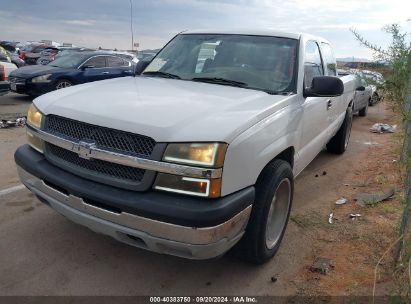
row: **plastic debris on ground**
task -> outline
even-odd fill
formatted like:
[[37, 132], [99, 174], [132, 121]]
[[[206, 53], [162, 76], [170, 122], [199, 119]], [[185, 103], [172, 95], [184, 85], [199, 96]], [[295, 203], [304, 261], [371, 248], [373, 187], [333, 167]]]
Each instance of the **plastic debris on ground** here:
[[4, 128], [19, 127], [25, 126], [26, 122], [26, 118], [25, 117], [21, 117], [13, 120], [1, 120], [0, 123], [0, 128]]
[[380, 202], [390, 199], [395, 193], [395, 189], [390, 189], [386, 191], [381, 193], [360, 193], [356, 195], [355, 199], [357, 204], [364, 207], [368, 205], [369, 206], [373, 205]]
[[330, 225], [331, 224], [333, 223], [333, 213], [330, 213], [328, 221]]
[[320, 273], [324, 275], [328, 274], [330, 271], [330, 270], [334, 268], [333, 262], [329, 259], [327, 258], [317, 257], [314, 262], [310, 268], [311, 273], [312, 272], [316, 272]]
[[381, 123], [375, 123], [370, 129], [371, 132], [376, 133], [394, 133], [397, 126], [396, 125], [392, 125]]
[[345, 198], [341, 198], [339, 199], [334, 203], [337, 205], [342, 205], [347, 203], [347, 199]]
[[350, 214], [349, 217], [353, 220], [357, 219], [357, 218], [361, 217], [361, 214]]

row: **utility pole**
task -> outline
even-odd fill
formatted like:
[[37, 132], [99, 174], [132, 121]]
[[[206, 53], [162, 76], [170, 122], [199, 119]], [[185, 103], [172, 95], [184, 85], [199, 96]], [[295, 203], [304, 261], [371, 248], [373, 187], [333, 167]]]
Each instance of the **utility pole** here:
[[134, 42], [133, 25], [133, 5], [132, 0], [129, 0], [130, 4], [130, 19], [131, 35], [131, 50], [133, 53], [134, 49]]

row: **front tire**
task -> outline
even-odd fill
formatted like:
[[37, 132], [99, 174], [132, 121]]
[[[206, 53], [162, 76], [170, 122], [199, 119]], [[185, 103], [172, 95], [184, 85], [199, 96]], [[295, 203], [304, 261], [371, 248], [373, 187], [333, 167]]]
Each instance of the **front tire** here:
[[294, 183], [293, 173], [290, 164], [283, 160], [275, 160], [264, 169], [258, 180], [256, 186], [256, 197], [248, 224], [244, 236], [235, 249], [237, 254], [242, 259], [257, 264], [261, 264], [267, 262], [275, 255], [279, 248], [286, 229], [292, 204]]
[[55, 86], [56, 91], [57, 90], [72, 86], [73, 85], [71, 81], [64, 79], [62, 79], [58, 81], [57, 82]]
[[346, 150], [348, 145], [351, 132], [353, 116], [351, 107], [349, 107], [348, 109], [347, 107], [345, 118], [343, 123], [337, 133], [333, 136], [329, 142], [328, 141], [327, 148], [328, 152], [336, 154], [343, 154]]

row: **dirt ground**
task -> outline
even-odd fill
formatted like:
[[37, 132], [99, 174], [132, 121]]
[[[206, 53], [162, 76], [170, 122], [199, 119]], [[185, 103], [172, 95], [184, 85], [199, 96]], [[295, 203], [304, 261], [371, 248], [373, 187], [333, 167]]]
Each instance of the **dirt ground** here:
[[[261, 266], [249, 265], [235, 259], [229, 254], [218, 260], [198, 262], [152, 253], [125, 245], [72, 223], [35, 199], [31, 193], [24, 189], [0, 196], [0, 295], [221, 295], [274, 295], [278, 296], [357, 295], [372, 295], [374, 283], [374, 269], [378, 261], [396, 238], [396, 232], [401, 212], [398, 166], [399, 144], [398, 132], [391, 134], [373, 134], [368, 130], [375, 122], [398, 123], [397, 119], [383, 103], [369, 109], [368, 117], [355, 116], [351, 140], [347, 152], [341, 156], [331, 155], [323, 151], [296, 180], [295, 195], [291, 217], [282, 245], [277, 255], [269, 262]], [[13, 151], [25, 141], [24, 128], [0, 129], [0, 192], [19, 184], [13, 160]], [[389, 253], [378, 269], [376, 281], [376, 295], [388, 295], [395, 291], [392, 276], [392, 259]], [[397, 189], [393, 199], [368, 207], [361, 207], [355, 201], [356, 194], [363, 192], [379, 192], [393, 187]], [[12, 113], [25, 112], [29, 104], [29, 99], [13, 95], [0, 96], [0, 117]], [[311, 272], [309, 268], [317, 256], [331, 259], [334, 266], [327, 275]], [[336, 205], [335, 201], [342, 197], [349, 199], [345, 205]], [[352, 220], [348, 217], [350, 213], [362, 214], [358, 219]], [[327, 223], [330, 212], [334, 214], [333, 224]]]

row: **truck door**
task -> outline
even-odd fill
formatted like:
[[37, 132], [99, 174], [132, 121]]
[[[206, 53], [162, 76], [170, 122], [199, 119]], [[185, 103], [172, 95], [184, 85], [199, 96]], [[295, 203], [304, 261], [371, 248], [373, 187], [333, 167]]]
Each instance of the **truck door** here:
[[[337, 97], [329, 97], [327, 102], [328, 106], [327, 114], [328, 134], [328, 138], [332, 137], [338, 129], [339, 125], [339, 119], [343, 119], [346, 111], [346, 104], [343, 100], [341, 95]], [[321, 41], [320, 48], [322, 57], [322, 61], [324, 66], [324, 75], [337, 77], [337, 68], [336, 59], [333, 53], [331, 46], [327, 43]]]
[[[302, 105], [303, 109], [303, 129], [300, 142], [300, 158], [297, 170], [301, 170], [310, 163], [321, 150], [326, 143], [326, 134], [328, 127], [328, 113], [330, 109], [329, 100], [331, 99], [327, 97], [307, 97]], [[324, 75], [324, 69], [318, 45], [315, 41], [308, 41], [305, 46], [304, 63], [304, 85], [306, 88], [311, 87], [311, 84], [314, 77]]]

